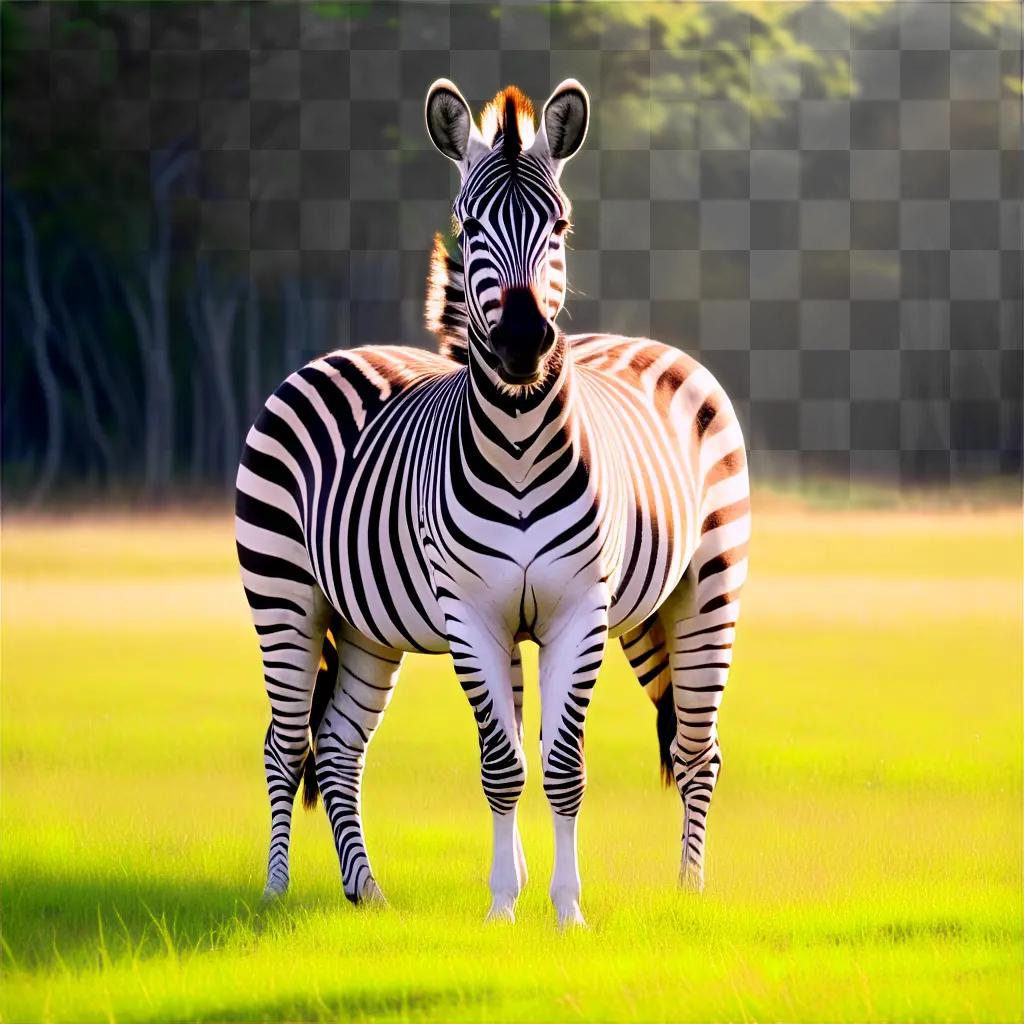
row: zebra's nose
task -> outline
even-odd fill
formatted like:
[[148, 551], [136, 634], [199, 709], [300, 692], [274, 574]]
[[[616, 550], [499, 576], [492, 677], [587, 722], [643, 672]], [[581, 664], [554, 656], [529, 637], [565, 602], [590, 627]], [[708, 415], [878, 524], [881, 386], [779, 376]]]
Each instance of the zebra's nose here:
[[541, 311], [533, 291], [528, 288], [512, 288], [505, 293], [500, 320], [490, 333], [491, 348], [501, 363], [504, 376], [515, 383], [535, 378], [539, 372], [540, 362], [552, 348], [556, 336], [553, 324]]

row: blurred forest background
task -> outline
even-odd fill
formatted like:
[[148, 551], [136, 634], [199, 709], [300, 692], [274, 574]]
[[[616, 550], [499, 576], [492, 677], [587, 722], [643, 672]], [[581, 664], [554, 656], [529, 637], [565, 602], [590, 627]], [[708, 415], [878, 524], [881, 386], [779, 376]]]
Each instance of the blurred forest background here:
[[[947, 35], [934, 45], [942, 61], [902, 61], [903, 81], [881, 100], [866, 55], [897, 50], [928, 4], [546, 4], [500, 8], [493, 4], [235, 3], [25, 2], [3, 4], [3, 481], [8, 502], [34, 503], [93, 498], [157, 502], [229, 491], [245, 430], [282, 376], [324, 350], [370, 342], [430, 345], [420, 311], [431, 235], [446, 225], [457, 178], [424, 138], [421, 98], [435, 75], [450, 74], [476, 105], [509, 79], [541, 102], [558, 79], [574, 74], [592, 90], [597, 114], [589, 148], [564, 175], [577, 219], [567, 328], [646, 331], [700, 353], [738, 398], [752, 448], [778, 452], [807, 448], [842, 456], [808, 464], [855, 474], [849, 448], [885, 448], [916, 481], [947, 483], [956, 451], [980, 454], [979, 471], [1016, 478], [1020, 470], [1019, 6], [1014, 3], [947, 4]], [[805, 163], [791, 204], [834, 195], [814, 177], [836, 175], [835, 161], [805, 162], [807, 101], [846, 102], [856, 138], [836, 146], [848, 169], [853, 149], [871, 154], [905, 149], [908, 101], [944, 95], [954, 129], [923, 148], [984, 152], [971, 185], [994, 226], [980, 242], [960, 246], [992, 257], [949, 264], [950, 244], [882, 242], [907, 191], [853, 210], [872, 238], [865, 244], [845, 233], [816, 260], [804, 256], [797, 287], [758, 311], [755, 293], [713, 283], [731, 264], [703, 261], [705, 220], [692, 241], [658, 241], [657, 211], [623, 269], [639, 263], [652, 275], [643, 247], [695, 253], [703, 275], [699, 286], [679, 280], [680, 301], [650, 282], [623, 293], [599, 260], [618, 217], [659, 199], [657, 175], [675, 167], [689, 217], [701, 222], [707, 198], [758, 199], [754, 150]], [[829, 303], [805, 307], [804, 299], [845, 301], [836, 346], [842, 360], [856, 357], [857, 333], [899, 333], [852, 369], [837, 393], [818, 395], [800, 351], [795, 388], [758, 407], [758, 349], [786, 351]], [[680, 153], [743, 153], [747, 193], [714, 192], [712, 161], [696, 183]], [[895, 432], [861, 445], [841, 416], [860, 398], [890, 398]], [[959, 92], [950, 82], [951, 51], [995, 54], [995, 92]], [[839, 408], [839, 426], [824, 416], [814, 437], [772, 434], [784, 409], [818, 397]], [[780, 220], [725, 246], [743, 251], [752, 277], [754, 250], [806, 251], [805, 237]], [[703, 300], [735, 299], [748, 318], [732, 344], [709, 344]], [[890, 365], [903, 372], [894, 392], [870, 381]], [[849, 303], [860, 296], [870, 316], [850, 333]], [[951, 203], [948, 151], [944, 185], [922, 195]], [[956, 399], [969, 399], [969, 413], [957, 419]], [[916, 346], [906, 333], [938, 334]], [[926, 280], [908, 293], [914, 273]]]

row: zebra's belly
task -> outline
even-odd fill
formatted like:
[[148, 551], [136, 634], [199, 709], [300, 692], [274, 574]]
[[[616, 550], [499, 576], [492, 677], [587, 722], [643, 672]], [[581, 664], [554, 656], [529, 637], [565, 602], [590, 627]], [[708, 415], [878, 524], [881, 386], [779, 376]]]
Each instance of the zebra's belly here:
[[[636, 554], [632, 543], [626, 545], [610, 578], [612, 583], [609, 616], [609, 635], [616, 637], [643, 623], [656, 612], [680, 584], [693, 553], [693, 543], [684, 514], [655, 531], [637, 522], [634, 531], [646, 537], [640, 554]], [[683, 513], [681, 504], [676, 511]]]
[[[645, 558], [630, 557], [626, 551], [592, 545], [567, 555], [564, 547], [544, 552], [547, 532], [529, 531], [505, 539], [502, 558], [464, 554], [463, 562], [444, 566], [445, 586], [496, 634], [543, 637], [557, 616], [567, 613], [603, 580], [608, 582], [610, 636], [616, 637], [642, 623], [659, 608], [680, 582], [690, 555], [675, 550], [685, 539], [665, 538], [657, 551]], [[435, 576], [428, 565], [436, 546], [430, 537], [387, 534], [382, 528], [368, 531], [349, 553], [324, 564], [325, 573], [316, 573], [320, 585], [337, 611], [355, 630], [395, 649], [413, 652], [445, 653], [449, 650]]]
[[365, 509], [355, 502], [348, 505], [341, 527], [333, 537], [348, 539], [348, 543], [329, 544], [327, 554], [318, 565], [314, 561], [314, 575], [331, 604], [346, 622], [360, 633], [397, 650], [412, 652], [442, 653], [448, 650], [441, 612], [420, 539], [405, 525], [398, 509]]
[[581, 601], [603, 581], [607, 585], [609, 634], [616, 637], [642, 623], [658, 610], [681, 582], [691, 555], [685, 529], [680, 529], [678, 533], [663, 534], [656, 548], [637, 556], [623, 543], [595, 544], [568, 557], [557, 552], [538, 556], [528, 563], [524, 575], [524, 587], [527, 598], [536, 610], [536, 618], [541, 631], [554, 617], [572, 609], [574, 602]]
[[[354, 499], [337, 505], [338, 523], [326, 537], [327, 555], [314, 563], [318, 582], [334, 607], [354, 629], [397, 650], [441, 653], [450, 650], [440, 592], [450, 594], [457, 604], [471, 611], [493, 635], [545, 637], [554, 624], [602, 584], [607, 587], [610, 634], [615, 637], [641, 624], [655, 612], [679, 584], [692, 553], [685, 517], [664, 524], [656, 531], [632, 512], [635, 502], [625, 506], [586, 499], [568, 514], [542, 519], [526, 529], [463, 518], [464, 533], [457, 536], [444, 529], [439, 516], [426, 516], [426, 526], [410, 508], [402, 491], [396, 491], [380, 506]], [[580, 515], [587, 506], [596, 510], [593, 517]]]
[[[616, 637], [648, 620], [678, 587], [693, 556], [696, 543], [696, 504], [688, 486], [689, 468], [681, 461], [673, 465], [666, 457], [662, 464], [664, 473], [659, 486], [654, 486], [638, 475], [631, 475], [626, 491], [629, 496], [621, 515], [623, 525], [614, 568], [609, 574], [611, 595], [609, 626], [611, 636]], [[680, 442], [670, 448], [684, 447]]]
[[620, 595], [612, 600], [609, 616], [609, 635], [615, 638], [642, 624], [661, 607], [679, 584], [685, 573], [681, 571], [667, 577], [661, 585], [652, 585], [645, 589], [638, 599], [626, 599]]

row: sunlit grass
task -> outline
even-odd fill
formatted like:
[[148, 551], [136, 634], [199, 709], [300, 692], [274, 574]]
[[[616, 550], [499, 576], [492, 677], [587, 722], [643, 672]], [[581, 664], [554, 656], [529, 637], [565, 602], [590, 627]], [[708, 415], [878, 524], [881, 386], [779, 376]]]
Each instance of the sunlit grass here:
[[[522, 819], [531, 877], [514, 927], [484, 927], [490, 819], [478, 784], [476, 729], [445, 659], [412, 659], [371, 753], [364, 802], [371, 857], [392, 906], [385, 913], [353, 909], [343, 900], [328, 826], [321, 812], [297, 820], [292, 893], [279, 907], [260, 908], [267, 824], [261, 756], [266, 711], [257, 652], [234, 570], [230, 518], [7, 523], [3, 534], [3, 1020], [600, 1020], [1005, 1021], [1021, 1019], [1021, 662], [1019, 517], [1007, 511], [800, 513], [767, 503], [755, 524], [751, 579], [722, 723], [725, 764], [712, 815], [708, 892], [690, 899], [674, 890], [679, 838], [678, 797], [659, 788], [653, 713], [617, 653], [600, 679], [586, 737], [590, 782], [580, 830], [587, 933], [558, 935], [546, 894], [552, 844], [534, 742]], [[537, 694], [527, 688], [527, 732], [537, 735]]]

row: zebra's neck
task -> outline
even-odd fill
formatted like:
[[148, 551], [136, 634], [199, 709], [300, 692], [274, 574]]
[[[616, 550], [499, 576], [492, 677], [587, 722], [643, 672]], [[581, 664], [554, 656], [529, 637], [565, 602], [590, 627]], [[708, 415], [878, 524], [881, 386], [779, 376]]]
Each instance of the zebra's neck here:
[[533, 386], [513, 388], [501, 381], [486, 350], [470, 338], [468, 346], [468, 394], [466, 427], [470, 433], [463, 432], [464, 443], [469, 440], [494, 469], [513, 483], [522, 484], [537, 470], [542, 470], [552, 457], [565, 449], [575, 436], [574, 399], [575, 382], [570, 346], [560, 332], [554, 347], [546, 361], [544, 376]]
[[538, 465], [547, 462], [552, 453], [561, 452], [573, 436], [573, 373], [571, 348], [561, 332], [545, 363], [545, 375], [535, 385], [514, 388], [502, 382], [496, 371], [496, 364], [482, 340], [475, 337], [466, 306], [462, 263], [447, 250], [441, 235], [437, 234], [432, 255], [426, 307], [427, 326], [439, 336], [441, 354], [467, 366], [468, 418], [464, 424], [463, 441], [471, 444], [497, 472], [516, 483], [524, 482]]

